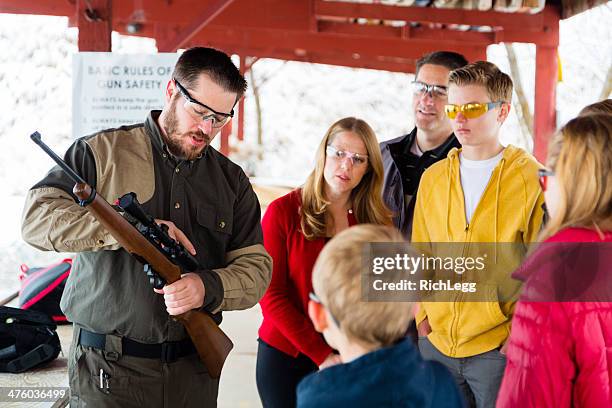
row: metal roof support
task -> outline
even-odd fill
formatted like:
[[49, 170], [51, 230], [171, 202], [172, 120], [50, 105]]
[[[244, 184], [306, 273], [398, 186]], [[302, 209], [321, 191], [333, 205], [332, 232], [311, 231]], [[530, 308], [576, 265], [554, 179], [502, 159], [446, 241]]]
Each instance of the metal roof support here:
[[112, 49], [111, 39], [112, 25], [112, 0], [77, 0], [76, 8], [77, 12], [77, 22], [79, 31], [78, 40], [79, 51], [87, 51], [110, 52]]
[[158, 48], [159, 52], [173, 52], [180, 48], [190, 40], [211, 21], [225, 10], [234, 0], [214, 0], [207, 5], [204, 10], [193, 22], [183, 29], [173, 38], [158, 44]]

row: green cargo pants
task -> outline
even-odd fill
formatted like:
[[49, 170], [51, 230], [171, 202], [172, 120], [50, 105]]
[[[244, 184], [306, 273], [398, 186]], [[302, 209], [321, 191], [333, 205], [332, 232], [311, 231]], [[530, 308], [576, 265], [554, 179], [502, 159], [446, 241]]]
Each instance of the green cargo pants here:
[[107, 336], [106, 349], [101, 350], [76, 344], [81, 329], [74, 325], [73, 338], [68, 361], [71, 408], [84, 407], [161, 408], [190, 407], [216, 407], [219, 381], [211, 378], [196, 354], [167, 363], [157, 359], [142, 358], [122, 355], [121, 338], [117, 336]]

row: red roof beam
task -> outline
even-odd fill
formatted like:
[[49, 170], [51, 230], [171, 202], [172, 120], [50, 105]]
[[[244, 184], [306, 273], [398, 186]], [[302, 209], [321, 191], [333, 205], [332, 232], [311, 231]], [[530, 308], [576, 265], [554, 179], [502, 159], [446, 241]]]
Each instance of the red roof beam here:
[[348, 23], [341, 23], [326, 21], [319, 21], [319, 32], [323, 32], [341, 34], [383, 38], [408, 39], [438, 41], [443, 41], [446, 43], [469, 44], [484, 46], [494, 43], [495, 38], [495, 34], [490, 32], [462, 31], [447, 29], [432, 29], [424, 27], [396, 27], [380, 25], [371, 25]]
[[[462, 31], [445, 29], [432, 29], [424, 27], [404, 27], [372, 26], [324, 21], [319, 21], [319, 32], [333, 34], [362, 36], [374, 38], [408, 39], [436, 41], [461, 45], [477, 45], [482, 46], [502, 42], [518, 42], [533, 43], [538, 45], [551, 46], [558, 45], [559, 38], [558, 30], [550, 30], [535, 36], [531, 33], [518, 30], [500, 30], [493, 32]], [[114, 29], [122, 34], [162, 39], [176, 36], [181, 29], [180, 25], [150, 24], [144, 24], [138, 33], [128, 33], [126, 28], [127, 22], [123, 21], [114, 21]], [[217, 24], [211, 23], [210, 27], [219, 28]]]
[[[543, 13], [530, 14], [522, 13], [507, 13], [492, 11], [486, 11], [459, 9], [449, 9], [429, 7], [408, 7], [377, 4], [334, 1], [315, 0], [315, 12], [318, 17], [342, 17], [390, 20], [449, 24], [462, 24], [476, 26], [489, 26], [536, 31], [543, 31], [545, 24]], [[556, 12], [560, 17], [560, 12], [555, 7]]]
[[161, 52], [173, 52], [182, 47], [216, 17], [224, 11], [234, 0], [214, 0], [204, 8], [204, 11], [193, 20], [193, 22], [179, 32], [175, 37], [158, 44], [158, 50]]
[[[352, 54], [375, 57], [381, 56], [418, 58], [427, 53], [439, 49], [441, 44], [439, 40], [393, 39], [384, 39], [341, 35], [332, 33], [311, 33], [261, 29], [234, 29], [226, 27], [209, 26], [204, 29], [192, 40], [192, 44], [209, 43], [223, 43], [242, 44], [242, 49], [259, 48], [265, 45], [272, 49], [303, 49], [309, 52], [321, 53]], [[461, 53], [468, 58], [476, 55], [480, 56], [485, 55], [485, 47], [467, 44], [451, 44], [445, 44], [445, 49]], [[246, 55], [250, 55], [247, 50]]]
[[[415, 61], [423, 55], [415, 52], [405, 53], [402, 57], [392, 56], [370, 56], [340, 51], [330, 52], [320, 51], [318, 52], [302, 48], [290, 47], [285, 49], [272, 44], [250, 45], [246, 48], [243, 42], [231, 42], [226, 38], [214, 38], [210, 35], [206, 35], [198, 42], [189, 45], [206, 45], [219, 48], [230, 54], [247, 55], [256, 56], [262, 58], [272, 58], [304, 62], [318, 63], [356, 68], [376, 69], [404, 73], [415, 73]], [[486, 49], [483, 48], [465, 55], [469, 60], [481, 60], [486, 59]], [[430, 52], [439, 48], [432, 45]]]
[[[235, 0], [226, 10], [215, 18], [215, 24], [230, 26], [259, 27], [264, 27], [305, 30], [309, 29], [309, 16], [310, 0]], [[206, 8], [210, 7], [214, 0], [140, 0], [142, 13], [136, 16], [135, 12], [134, 1], [122, 1], [116, 0], [114, 7], [114, 20], [128, 21], [132, 18], [141, 16], [140, 22], [144, 23], [169, 22], [184, 25], [192, 23], [195, 16], [204, 13]]]
[[434, 29], [422, 26], [416, 27], [396, 27], [381, 25], [373, 25], [349, 23], [343, 23], [328, 21], [318, 21], [319, 32], [322, 32], [383, 38], [410, 38], [424, 40], [440, 41], [447, 43], [486, 45], [503, 42], [514, 42], [533, 43], [538, 45], [557, 46], [559, 41], [558, 29], [546, 28], [545, 31], [536, 35], [532, 32], [520, 30], [511, 30], [499, 29], [492, 32], [464, 31], [445, 28], [441, 29]]
[[245, 54], [255, 56], [259, 58], [273, 58], [282, 60], [313, 63], [317, 63], [355, 68], [360, 68], [382, 70], [404, 73], [413, 73], [415, 69], [415, 59], [384, 59], [368, 58], [350, 55], [327, 54], [307, 52], [304, 49], [297, 53], [293, 50], [284, 50], [265, 48], [256, 48], [250, 47], [247, 49], [238, 44], [231, 44], [219, 42], [206, 42], [199, 44], [211, 46], [222, 49], [226, 52], [232, 54]]
[[519, 29], [507, 29], [496, 32], [495, 42], [515, 42], [532, 43], [543, 46], [552, 47], [557, 47], [559, 44], [559, 23], [560, 15], [558, 9], [551, 7], [547, 7], [540, 13], [544, 20], [544, 26], [541, 32], [534, 36], [532, 32]]
[[76, 12], [74, 1], [65, 0], [61, 1], [37, 0], [28, 0], [27, 2], [23, 0], [2, 0], [0, 3], [0, 13], [25, 14], [59, 16], [73, 16]]

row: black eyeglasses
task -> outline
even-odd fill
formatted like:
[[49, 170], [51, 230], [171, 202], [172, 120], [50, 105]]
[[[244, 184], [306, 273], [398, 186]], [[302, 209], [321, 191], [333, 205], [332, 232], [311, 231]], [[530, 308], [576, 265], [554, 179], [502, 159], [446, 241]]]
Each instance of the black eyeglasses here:
[[548, 182], [548, 177], [550, 176], [554, 176], [555, 174], [554, 172], [546, 169], [538, 169], [538, 173], [540, 185], [542, 189], [542, 191], [546, 191]]
[[433, 97], [438, 97], [440, 98], [447, 97], [447, 87], [439, 85], [432, 85], [428, 84], [418, 81], [413, 81], [412, 83], [413, 93], [421, 95], [425, 94], [429, 94]]
[[339, 329], [340, 327], [340, 323], [331, 312], [328, 307], [324, 305], [320, 299], [314, 292], [310, 292], [309, 295], [309, 299], [314, 302], [319, 304], [326, 308], [334, 323]]
[[[173, 79], [178, 89], [180, 94], [184, 97], [186, 101], [184, 106], [187, 112], [195, 119], [204, 121], [211, 120], [213, 128], [221, 128], [230, 121], [234, 114], [233, 110], [229, 113], [218, 112], [193, 98], [188, 92], [186, 88], [181, 85], [174, 77]], [[206, 111], [201, 111], [203, 107]]]

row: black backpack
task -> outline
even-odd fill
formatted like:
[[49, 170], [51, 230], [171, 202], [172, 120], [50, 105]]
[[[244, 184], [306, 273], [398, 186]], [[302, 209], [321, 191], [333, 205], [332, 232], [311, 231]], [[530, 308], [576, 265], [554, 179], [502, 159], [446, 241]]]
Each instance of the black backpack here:
[[49, 316], [41, 312], [26, 310], [4, 306], [0, 306], [0, 372], [20, 373], [56, 358], [61, 350], [60, 340], [56, 332], [56, 324]]

